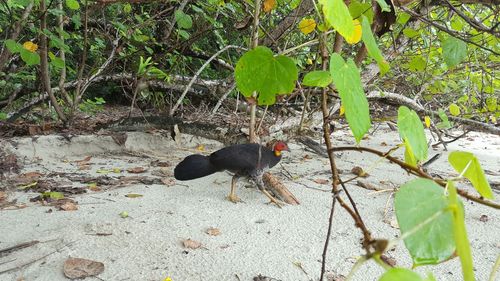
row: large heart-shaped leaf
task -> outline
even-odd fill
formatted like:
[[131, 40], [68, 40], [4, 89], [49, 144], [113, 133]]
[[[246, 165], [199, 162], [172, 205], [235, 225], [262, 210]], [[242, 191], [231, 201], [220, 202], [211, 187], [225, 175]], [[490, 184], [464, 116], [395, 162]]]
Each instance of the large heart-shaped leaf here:
[[[443, 189], [433, 181], [426, 179], [416, 179], [403, 185], [396, 194], [395, 199], [395, 211], [402, 235], [408, 232], [414, 232], [404, 240], [406, 248], [409, 250], [415, 266], [430, 264], [436, 264], [445, 261], [453, 256], [456, 247], [453, 238], [453, 217], [450, 211], [444, 211], [448, 206], [448, 200], [444, 193]], [[437, 217], [423, 225], [425, 221], [433, 216]]]
[[371, 125], [368, 102], [363, 90], [359, 71], [352, 59], [348, 59], [347, 64], [340, 55], [335, 53], [331, 56], [330, 65], [330, 72], [341, 99], [342, 104], [345, 110], [346, 119], [357, 142], [359, 143], [364, 134], [367, 132]]
[[276, 95], [291, 93], [295, 87], [295, 83], [298, 78], [298, 71], [294, 61], [283, 55], [274, 56], [271, 50], [267, 47], [259, 46], [249, 51], [242, 56], [238, 62], [235, 69], [235, 78], [238, 89], [247, 97], [251, 97], [254, 92], [258, 92], [258, 104], [263, 105], [270, 105], [275, 103]]

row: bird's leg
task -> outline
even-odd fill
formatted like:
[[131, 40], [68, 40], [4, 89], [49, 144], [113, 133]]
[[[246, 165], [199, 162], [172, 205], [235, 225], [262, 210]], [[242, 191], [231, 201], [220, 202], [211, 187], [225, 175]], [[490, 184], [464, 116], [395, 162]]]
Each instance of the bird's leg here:
[[229, 195], [227, 197], [228, 200], [234, 203], [236, 203], [241, 202], [241, 199], [236, 196], [235, 191], [237, 186], [237, 182], [239, 177], [239, 175], [235, 174], [232, 178], [231, 186], [231, 190]]
[[262, 180], [262, 176], [256, 176], [258, 177], [254, 177], [254, 181], [255, 181], [259, 190], [267, 196], [270, 200], [271, 201], [267, 204], [274, 203], [277, 207], [282, 208], [282, 203], [271, 195], [266, 189]]

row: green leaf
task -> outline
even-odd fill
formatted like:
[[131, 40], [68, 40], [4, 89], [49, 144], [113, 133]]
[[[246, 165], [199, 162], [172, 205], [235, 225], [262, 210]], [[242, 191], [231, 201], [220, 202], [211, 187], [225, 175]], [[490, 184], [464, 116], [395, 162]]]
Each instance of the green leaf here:
[[397, 20], [398, 23], [402, 25], [405, 25], [411, 17], [411, 15], [407, 13], [398, 11]]
[[495, 112], [498, 108], [500, 111], [500, 106], [498, 104], [498, 99], [495, 97], [489, 97], [487, 98], [486, 99], [486, 105], [489, 112]]
[[51, 58], [50, 64], [55, 67], [59, 69], [61, 69], [65, 67], [65, 63], [62, 59], [58, 57], [53, 57], [55, 58]]
[[192, 20], [191, 16], [190, 16], [186, 14], [182, 11], [180, 10], [176, 10], [175, 13], [175, 19], [178, 26], [182, 29], [189, 29], [191, 28], [193, 23]]
[[449, 68], [452, 68], [460, 63], [466, 58], [467, 54], [467, 44], [461, 40], [453, 37], [448, 37], [442, 43], [442, 47], [444, 59]]
[[132, 11], [132, 7], [131, 4], [127, 3], [123, 6], [123, 9], [124, 13], [128, 13], [127, 14], [131, 12]]
[[460, 258], [464, 280], [467, 281], [475, 281], [474, 275], [472, 258], [469, 241], [467, 235], [465, 224], [464, 211], [462, 202], [458, 199], [456, 188], [452, 181], [448, 181], [448, 185], [449, 197], [448, 195], [450, 209], [453, 215], [453, 227], [454, 237], [457, 248], [457, 254]]
[[453, 240], [453, 224], [451, 212], [445, 211], [448, 206], [448, 201], [442, 188], [433, 181], [426, 179], [419, 178], [404, 184], [395, 195], [395, 211], [402, 235], [409, 235], [407, 233], [413, 233], [404, 239], [406, 248], [409, 250], [415, 266], [430, 264], [436, 264], [445, 261], [454, 255], [455, 248], [455, 244]]
[[458, 31], [462, 31], [464, 26], [463, 22], [461, 18], [455, 15], [451, 21], [450, 25], [452, 29]]
[[415, 111], [411, 110], [405, 106], [401, 106], [398, 111], [398, 119], [397, 123], [400, 136], [406, 144], [407, 141], [417, 161], [423, 161], [427, 159], [428, 153], [427, 141], [424, 130], [424, 127], [420, 119]]
[[405, 28], [404, 30], [403, 28], [403, 33], [406, 37], [411, 38], [415, 37], [420, 36], [420, 32], [416, 31], [415, 29], [409, 28]]
[[460, 107], [454, 103], [449, 106], [449, 110], [451, 115], [456, 116], [460, 115]]
[[20, 44], [15, 41], [10, 39], [6, 39], [8, 40], [5, 40], [5, 45], [10, 52], [13, 53], [17, 53], [24, 49], [21, 44]]
[[319, 1], [323, 8], [323, 12], [327, 23], [331, 26], [345, 38], [351, 38], [354, 34], [354, 28], [353, 19], [350, 14], [348, 9], [343, 0], [321, 0]]
[[359, 143], [365, 133], [367, 132], [371, 125], [368, 103], [362, 87], [360, 75], [359, 71], [352, 59], [349, 59], [347, 63], [344, 60], [338, 53], [334, 53], [331, 57], [330, 62], [330, 72], [336, 87], [338, 89], [342, 104], [345, 110], [346, 119], [357, 142]]
[[349, 3], [349, 7], [348, 8], [351, 15], [353, 19], [356, 19], [361, 18], [362, 15], [365, 15], [368, 19], [369, 23], [373, 21], [373, 10], [371, 7], [371, 3], [362, 3], [358, 1], [354, 0]]
[[26, 64], [30, 66], [34, 65], [38, 65], [40, 62], [40, 57], [38, 53], [33, 53], [27, 50], [23, 49], [21, 51], [20, 49], [21, 58]]
[[177, 30], [177, 31], [179, 35], [180, 36], [184, 39], [186, 40], [189, 39], [190, 35], [187, 31], [180, 29]]
[[367, 18], [364, 15], [362, 18], [362, 39], [367, 49], [369, 54], [377, 63], [379, 67], [381, 75], [383, 75], [388, 72], [389, 68], [390, 68], [389, 64], [385, 61], [373, 35], [370, 25]]
[[416, 273], [408, 269], [402, 268], [392, 268], [388, 270], [380, 277], [379, 281], [403, 281], [401, 280], [408, 281], [422, 281], [422, 278]]
[[414, 71], [418, 71], [420, 72], [426, 69], [427, 64], [423, 57], [421, 56], [416, 56], [410, 61], [409, 66], [409, 70]]
[[295, 87], [295, 83], [298, 78], [298, 71], [294, 61], [287, 57], [282, 55], [274, 56], [272, 52], [269, 48], [263, 46], [259, 46], [243, 54], [237, 63], [235, 70], [235, 79], [239, 90], [247, 97], [251, 97], [254, 91], [258, 93], [258, 105], [270, 105], [275, 103], [276, 95], [287, 94], [291, 93]]
[[444, 110], [440, 109], [438, 110], [438, 114], [441, 120], [436, 126], [437, 128], [442, 129], [447, 129], [452, 127], [453, 125], [449, 120]]
[[[479, 192], [480, 195], [488, 199], [493, 199], [494, 197], [490, 186], [487, 180], [483, 170], [478, 160], [475, 155], [469, 152], [458, 151], [454, 151], [449, 154], [448, 159], [449, 162], [458, 173], [463, 174], [463, 176], [470, 180], [475, 189]], [[465, 167], [468, 169], [464, 172]]]
[[66, 0], [66, 2], [65, 2], [67, 7], [72, 10], [77, 10], [81, 7], [80, 6], [77, 0]]
[[71, 17], [71, 20], [75, 26], [75, 29], [79, 30], [82, 25], [80, 14], [76, 14]]
[[6, 120], [8, 117], [9, 116], [5, 113], [0, 111], [0, 120]]
[[404, 139], [406, 140], [403, 141], [405, 146], [405, 151], [404, 155], [405, 159], [405, 163], [406, 163], [414, 167], [417, 167], [418, 163], [418, 160], [417, 160], [410, 144], [408, 140]]
[[45, 198], [49, 198], [57, 200], [61, 199], [65, 198], [64, 197], [63, 193], [59, 192], [43, 192], [42, 195]]
[[304, 78], [302, 84], [306, 86], [319, 87], [326, 87], [332, 83], [332, 78], [329, 71], [313, 71], [308, 73], [307, 73]]
[[385, 0], [376, 0], [376, 1], [381, 8], [382, 11], [385, 12], [391, 12], [391, 7], [387, 4]]

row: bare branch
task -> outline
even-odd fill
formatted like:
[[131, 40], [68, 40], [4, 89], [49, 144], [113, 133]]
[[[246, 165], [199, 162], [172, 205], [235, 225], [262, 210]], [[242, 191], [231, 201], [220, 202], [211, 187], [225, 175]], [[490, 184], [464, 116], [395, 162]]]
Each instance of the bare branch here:
[[181, 104], [187, 93], [195, 81], [204, 69], [208, 66], [211, 61], [223, 52], [227, 50], [232, 48], [236, 49], [245, 50], [242, 47], [233, 45], [228, 45], [222, 49], [217, 52], [204, 63], [192, 78], [188, 85], [186, 87], [184, 91], [179, 98], [176, 103], [171, 109], [170, 112], [170, 116], [174, 116], [173, 115], [177, 109]]

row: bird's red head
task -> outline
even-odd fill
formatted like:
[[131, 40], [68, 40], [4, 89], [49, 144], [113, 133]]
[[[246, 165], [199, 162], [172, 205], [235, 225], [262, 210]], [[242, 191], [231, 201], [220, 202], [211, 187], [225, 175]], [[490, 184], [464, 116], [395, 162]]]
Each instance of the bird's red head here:
[[274, 144], [273, 149], [273, 150], [276, 156], [280, 156], [281, 155], [281, 151], [290, 151], [290, 150], [285, 142], [282, 141], [278, 141]]

